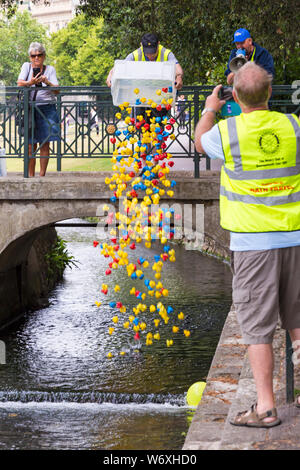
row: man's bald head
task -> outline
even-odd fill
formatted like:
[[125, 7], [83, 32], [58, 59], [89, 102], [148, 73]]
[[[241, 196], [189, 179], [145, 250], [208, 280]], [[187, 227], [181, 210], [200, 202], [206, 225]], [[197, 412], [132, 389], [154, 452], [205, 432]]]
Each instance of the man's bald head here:
[[248, 107], [255, 107], [264, 105], [268, 102], [270, 89], [272, 81], [272, 75], [267, 73], [267, 71], [253, 62], [248, 62], [238, 70], [234, 76], [234, 90], [239, 100], [243, 104]]

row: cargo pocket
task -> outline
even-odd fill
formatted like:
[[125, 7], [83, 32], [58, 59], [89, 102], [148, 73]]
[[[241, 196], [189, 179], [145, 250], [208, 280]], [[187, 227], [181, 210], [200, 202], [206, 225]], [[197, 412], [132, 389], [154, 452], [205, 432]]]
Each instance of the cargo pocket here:
[[233, 291], [232, 298], [234, 304], [239, 304], [248, 303], [250, 300], [250, 291], [247, 289], [239, 289], [235, 291]]

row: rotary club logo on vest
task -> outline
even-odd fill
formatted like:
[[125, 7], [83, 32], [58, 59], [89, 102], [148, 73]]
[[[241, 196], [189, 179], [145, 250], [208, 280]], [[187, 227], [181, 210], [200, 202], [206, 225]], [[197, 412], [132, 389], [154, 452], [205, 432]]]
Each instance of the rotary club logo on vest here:
[[269, 155], [274, 154], [279, 150], [280, 146], [280, 139], [278, 135], [272, 130], [266, 130], [261, 132], [258, 138], [258, 145], [260, 150], [265, 154]]

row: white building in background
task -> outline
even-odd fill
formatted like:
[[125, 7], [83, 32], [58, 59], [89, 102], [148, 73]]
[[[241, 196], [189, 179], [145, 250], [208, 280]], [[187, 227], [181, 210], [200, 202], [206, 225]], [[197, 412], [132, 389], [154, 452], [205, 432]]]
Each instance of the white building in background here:
[[47, 28], [50, 34], [59, 30], [64, 27], [74, 18], [77, 5], [79, 4], [79, 0], [49, 0], [49, 5], [45, 5], [42, 0], [37, 4], [33, 4], [33, 2], [29, 0], [19, 0], [19, 10], [24, 11], [28, 10], [37, 21]]

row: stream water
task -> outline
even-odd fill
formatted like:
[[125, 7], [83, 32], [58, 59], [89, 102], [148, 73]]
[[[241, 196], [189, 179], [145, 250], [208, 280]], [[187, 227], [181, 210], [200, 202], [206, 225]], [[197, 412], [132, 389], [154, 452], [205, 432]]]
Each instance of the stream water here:
[[[104, 274], [108, 260], [101, 255], [99, 247], [94, 248], [95, 228], [64, 228], [57, 228], [58, 233], [67, 243], [68, 250], [78, 261], [78, 268], [66, 269], [63, 280], [51, 294], [49, 307], [26, 314], [20, 323], [1, 336], [6, 346], [6, 365], [0, 365], [0, 449], [67, 449], [146, 450], [181, 449], [194, 411], [185, 404], [186, 391], [194, 382], [205, 380], [231, 301], [231, 274], [228, 266], [213, 258], [176, 246], [176, 263], [165, 263], [162, 277], [164, 285], [170, 292], [164, 303], [173, 307], [175, 313], [184, 312], [186, 318], [181, 322], [174, 320], [160, 328], [161, 339], [150, 346], [134, 347], [133, 334], [118, 324], [113, 335], [107, 334], [115, 311], [109, 305], [110, 301], [121, 300], [128, 308], [137, 305], [136, 298], [128, 293], [131, 287], [142, 287], [142, 281], [131, 281], [125, 270], [115, 269], [109, 277]], [[161, 252], [161, 247], [154, 245], [151, 251], [139, 246], [131, 256], [134, 261], [140, 256], [150, 260], [152, 265], [154, 255]], [[181, 333], [173, 334], [174, 344], [167, 349], [166, 342], [173, 324], [192, 331], [188, 339]], [[117, 282], [122, 288], [117, 295], [111, 288], [106, 296], [101, 293], [102, 282], [113, 287]], [[148, 325], [153, 321], [155, 314], [146, 313], [144, 319]], [[124, 348], [128, 350], [125, 356], [118, 355]], [[108, 351], [113, 353], [113, 359], [106, 358]], [[99, 309], [95, 304], [95, 300], [103, 302]]]

